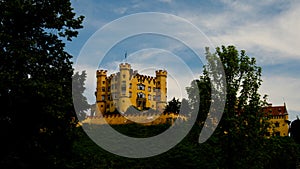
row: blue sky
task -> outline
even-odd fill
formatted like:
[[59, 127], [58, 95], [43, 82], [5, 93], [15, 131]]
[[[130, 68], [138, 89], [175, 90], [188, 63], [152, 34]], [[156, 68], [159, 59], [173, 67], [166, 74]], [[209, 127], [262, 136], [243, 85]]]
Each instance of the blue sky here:
[[[300, 24], [299, 20], [300, 16], [300, 2], [295, 0], [268, 0], [264, 1], [254, 0], [250, 2], [233, 0], [178, 1], [174, 0], [159, 0], [145, 1], [139, 0], [117, 1], [87, 0], [72, 0], [72, 5], [77, 15], [85, 15], [84, 28], [79, 31], [79, 36], [67, 45], [66, 49], [75, 57], [87, 55], [93, 55], [86, 50], [82, 52], [89, 44], [93, 44], [93, 48], [99, 49], [93, 54], [98, 55], [104, 55], [103, 50], [96, 45], [110, 41], [111, 36], [118, 36], [114, 34], [108, 34], [99, 36], [99, 31], [106, 25], [122, 17], [143, 12], [156, 12], [169, 14], [183, 18], [201, 30], [203, 34], [200, 38], [200, 42], [207, 43], [207, 46], [234, 45], [240, 50], [246, 50], [247, 54], [257, 59], [257, 64], [263, 68], [263, 83], [260, 90], [261, 94], [269, 94], [269, 101], [276, 105], [282, 105], [285, 100], [289, 112], [291, 120], [296, 119], [296, 115], [300, 115], [299, 93], [300, 81], [299, 77], [300, 71], [300, 46], [298, 41], [300, 38]], [[172, 93], [178, 97], [185, 96], [184, 87], [180, 87], [188, 84], [192, 78], [201, 74], [202, 62], [196, 59], [196, 54], [185, 44], [171, 37], [153, 34], [142, 34], [123, 39], [116, 43], [113, 48], [106, 53], [101, 63], [96, 63], [110, 72], [117, 70], [117, 66], [124, 58], [124, 53], [128, 51], [128, 60], [132, 65], [134, 69], [138, 69], [145, 73], [153, 74], [154, 68], [167, 69], [170, 74], [170, 80], [168, 87]], [[199, 42], [199, 37], [195, 37], [187, 32], [184, 23], [179, 25], [177, 20], [175, 26], [178, 31], [180, 30], [189, 38], [189, 42], [195, 44]], [[120, 27], [112, 27], [109, 29], [121, 32], [128, 27], [154, 26], [149, 21], [149, 25], [135, 25], [135, 22], [126, 22], [124, 28]], [[95, 89], [95, 79], [87, 79], [87, 92], [92, 93]], [[84, 66], [92, 72], [94, 71], [88, 62]], [[173, 24], [176, 18], [172, 18], [169, 24]], [[95, 37], [101, 38], [99, 42], [95, 41]], [[203, 54], [203, 46], [201, 43], [202, 50], [197, 51]], [[173, 66], [167, 64], [171, 59]], [[176, 95], [176, 91], [181, 91], [180, 95]], [[158, 19], [164, 23], [164, 18]], [[90, 97], [88, 97], [90, 102], [94, 100]]]

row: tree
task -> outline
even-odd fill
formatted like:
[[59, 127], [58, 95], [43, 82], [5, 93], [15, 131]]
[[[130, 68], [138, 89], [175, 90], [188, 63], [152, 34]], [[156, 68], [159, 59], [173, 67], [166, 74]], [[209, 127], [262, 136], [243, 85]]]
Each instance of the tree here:
[[91, 108], [91, 105], [88, 104], [87, 99], [83, 94], [86, 88], [85, 87], [86, 73], [87, 72], [83, 71], [82, 72], [80, 75], [77, 71], [73, 76], [73, 80], [72, 87], [73, 99], [74, 107], [76, 107], [76, 111], [79, 122], [80, 121], [84, 120], [86, 117], [86, 113], [85, 111], [90, 108]]
[[183, 98], [181, 103], [180, 106], [180, 113], [185, 116], [190, 117], [191, 115], [191, 109], [187, 99]]
[[[204, 67], [203, 76], [198, 80], [192, 82], [191, 87], [187, 88], [191, 104], [196, 103], [198, 98], [200, 101], [200, 106], [198, 118], [199, 124], [202, 125], [208, 114], [209, 107], [216, 97], [212, 98], [211, 92], [212, 88], [218, 86], [210, 83], [212, 79], [214, 80], [224, 78], [226, 79], [226, 101], [222, 119], [220, 122], [218, 127], [211, 139], [216, 140], [219, 142], [218, 152], [224, 152], [220, 158], [219, 156], [220, 167], [225, 168], [246, 168], [249, 166], [256, 168], [263, 166], [264, 160], [263, 145], [265, 140], [264, 135], [267, 130], [268, 125], [266, 115], [261, 111], [261, 107], [265, 105], [265, 102], [260, 99], [261, 95], [257, 92], [262, 82], [261, 77], [261, 68], [256, 65], [256, 60], [247, 56], [245, 51], [243, 50], [239, 52], [234, 46], [223, 47], [217, 48], [214, 54], [210, 53], [209, 48], [206, 48], [206, 56], [208, 63]], [[225, 74], [220, 73], [214, 68], [223, 66]], [[215, 58], [219, 58], [221, 62], [220, 62]], [[197, 91], [198, 95], [193, 94]]]
[[175, 98], [174, 96], [172, 100], [167, 103], [169, 104], [167, 104], [165, 109], [164, 112], [168, 112], [171, 113], [169, 112], [173, 113], [177, 113], [175, 114], [179, 113], [181, 104], [182, 103], [178, 100], [180, 99], [175, 99]]
[[2, 153], [0, 164], [4, 164], [4, 168], [20, 168], [24, 167], [31, 168], [35, 166], [39, 168], [52, 168], [58, 165], [63, 164], [62, 159], [58, 157], [60, 153], [62, 158], [69, 151], [72, 138], [70, 134], [76, 125], [76, 120], [72, 102], [72, 76], [73, 72], [71, 58], [72, 56], [64, 50], [65, 45], [63, 39], [70, 40], [78, 34], [77, 29], [82, 28], [83, 16], [76, 17], [69, 0], [52, 1], [48, 0], [43, 1], [35, 0], [2, 0], [0, 3], [0, 52], [0, 102], [1, 106], [0, 123], [0, 131], [4, 139], [1, 147]]
[[298, 118], [291, 123], [290, 132], [291, 137], [295, 140], [296, 143], [300, 144], [300, 121], [298, 117], [296, 117]]

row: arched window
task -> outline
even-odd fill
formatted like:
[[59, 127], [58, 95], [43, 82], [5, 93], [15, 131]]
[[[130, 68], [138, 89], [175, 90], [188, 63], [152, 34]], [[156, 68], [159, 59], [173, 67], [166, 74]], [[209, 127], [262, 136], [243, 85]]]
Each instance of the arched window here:
[[126, 91], [126, 81], [122, 81], [121, 88], [122, 95], [125, 95]]
[[137, 92], [137, 97], [140, 98], [145, 98], [145, 94], [141, 92], [139, 92], [138, 94]]
[[140, 83], [140, 84], [137, 85], [138, 90], [145, 90], [145, 85], [144, 85]]

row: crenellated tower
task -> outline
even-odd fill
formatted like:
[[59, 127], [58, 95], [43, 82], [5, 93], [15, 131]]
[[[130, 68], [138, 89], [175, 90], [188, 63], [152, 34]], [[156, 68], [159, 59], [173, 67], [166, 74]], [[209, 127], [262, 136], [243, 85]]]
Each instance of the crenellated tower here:
[[167, 71], [163, 70], [157, 70], [156, 73], [156, 110], [162, 111], [164, 110], [167, 103]]
[[96, 96], [96, 101], [98, 108], [98, 110], [102, 113], [106, 112], [106, 108], [107, 94], [107, 71], [105, 70], [97, 70], [96, 74], [97, 78], [97, 86], [95, 94]]
[[129, 97], [129, 91], [130, 79], [130, 75], [131, 65], [127, 63], [122, 63], [119, 65], [120, 73], [118, 86], [119, 92], [118, 90], [119, 96], [117, 109], [121, 112], [125, 112], [127, 109], [131, 104]]

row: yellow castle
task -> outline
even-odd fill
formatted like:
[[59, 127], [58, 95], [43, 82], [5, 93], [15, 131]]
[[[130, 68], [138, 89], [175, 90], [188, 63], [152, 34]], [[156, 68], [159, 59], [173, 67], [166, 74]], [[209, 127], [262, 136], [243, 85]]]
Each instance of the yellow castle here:
[[161, 112], [164, 110], [167, 103], [167, 71], [163, 70], [159, 70], [155, 71], [155, 77], [144, 75], [139, 74], [138, 71], [131, 69], [131, 65], [127, 63], [121, 63], [119, 66], [119, 72], [107, 76], [107, 70], [97, 70], [96, 76], [97, 78], [97, 86], [95, 94], [96, 96], [96, 104], [99, 111], [103, 114], [107, 114], [113, 112], [117, 110], [122, 113], [126, 111], [130, 106], [134, 106], [140, 110], [148, 109], [150, 108]]
[[272, 104], [270, 104], [266, 107], [263, 108], [263, 110], [266, 114], [270, 115], [270, 117], [269, 121], [271, 124], [270, 128], [268, 130], [267, 136], [288, 136], [289, 131], [289, 127], [288, 112], [285, 104], [285, 102], [283, 106], [272, 106]]

